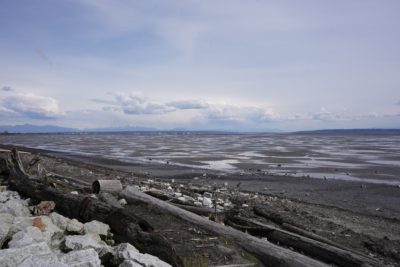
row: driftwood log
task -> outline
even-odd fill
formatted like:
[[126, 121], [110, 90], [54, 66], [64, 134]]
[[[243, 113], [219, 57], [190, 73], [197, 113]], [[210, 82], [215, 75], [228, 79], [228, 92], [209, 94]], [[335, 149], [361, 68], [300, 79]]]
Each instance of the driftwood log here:
[[155, 255], [174, 266], [184, 266], [176, 254], [168, 240], [161, 235], [154, 232], [152, 226], [146, 221], [137, 216], [130, 211], [129, 213], [122, 209], [118, 209], [108, 204], [86, 196], [60, 192], [43, 181], [30, 177], [25, 173], [18, 155], [18, 152], [14, 149], [11, 154], [11, 159], [8, 163], [8, 167], [10, 168], [9, 185], [12, 189], [17, 191], [26, 196], [39, 201], [46, 200], [51, 200], [55, 202], [58, 211], [64, 215], [72, 218], [76, 218], [84, 222], [95, 220], [101, 221], [107, 223], [110, 227], [116, 240], [122, 242], [129, 242], [143, 252]]
[[375, 260], [364, 255], [357, 254], [349, 250], [341, 248], [297, 234], [286, 231], [251, 219], [236, 216], [228, 219], [227, 224], [242, 231], [246, 231], [254, 235], [264, 237], [273, 242], [289, 247], [291, 247], [308, 255], [326, 262], [335, 264], [339, 266], [351, 267], [356, 266], [376, 266], [379, 264]]
[[209, 220], [205, 218], [150, 196], [137, 190], [133, 187], [129, 186], [121, 192], [120, 196], [126, 199], [130, 204], [141, 203], [146, 203], [149, 205], [157, 207], [161, 210], [204, 229], [213, 232], [218, 235], [232, 238], [239, 245], [247, 251], [255, 256], [261, 262], [266, 266], [271, 266], [298, 267], [329, 266], [321, 262], [300, 254], [273, 244], [269, 242], [255, 237], [232, 228], [227, 227]]

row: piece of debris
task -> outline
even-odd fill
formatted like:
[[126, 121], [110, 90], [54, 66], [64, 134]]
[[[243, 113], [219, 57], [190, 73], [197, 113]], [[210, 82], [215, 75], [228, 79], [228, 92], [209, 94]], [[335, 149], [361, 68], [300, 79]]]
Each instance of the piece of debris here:
[[53, 201], [41, 201], [39, 204], [34, 207], [34, 215], [49, 215], [54, 209], [56, 205], [55, 204]]

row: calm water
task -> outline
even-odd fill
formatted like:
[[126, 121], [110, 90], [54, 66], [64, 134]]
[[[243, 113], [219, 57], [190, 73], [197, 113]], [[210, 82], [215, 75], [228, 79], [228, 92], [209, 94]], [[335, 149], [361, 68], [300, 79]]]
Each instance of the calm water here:
[[18, 145], [35, 148], [66, 152], [79, 155], [86, 155], [131, 162], [170, 164], [195, 168], [218, 170], [226, 173], [235, 172], [247, 173], [254, 172], [273, 173], [277, 175], [308, 176], [315, 178], [358, 180], [371, 183], [400, 184], [400, 135], [313, 135], [291, 134], [245, 134], [241, 135], [164, 133], [130, 133], [128, 134], [102, 134], [24, 135], [0, 136], [0, 143]]

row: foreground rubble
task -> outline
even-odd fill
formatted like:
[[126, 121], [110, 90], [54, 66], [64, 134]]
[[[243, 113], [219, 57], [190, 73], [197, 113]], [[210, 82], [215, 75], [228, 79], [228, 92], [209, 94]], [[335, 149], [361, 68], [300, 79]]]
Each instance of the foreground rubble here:
[[6, 267], [18, 266], [22, 267], [41, 266], [55, 267], [70, 266], [88, 267], [103, 266], [134, 266], [157, 267], [166, 267], [171, 266], [152, 255], [141, 253], [134, 247], [128, 243], [124, 243], [114, 246], [113, 236], [108, 225], [95, 220], [84, 224], [74, 219], [70, 219], [55, 212], [38, 216], [31, 215], [31, 211], [37, 210], [37, 206], [30, 206], [30, 199], [22, 199], [17, 192], [6, 190], [0, 192], [0, 265]]

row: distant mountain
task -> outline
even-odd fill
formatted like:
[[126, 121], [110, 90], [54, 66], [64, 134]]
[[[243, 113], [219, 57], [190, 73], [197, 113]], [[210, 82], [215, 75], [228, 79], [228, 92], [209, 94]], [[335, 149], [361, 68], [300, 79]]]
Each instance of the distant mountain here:
[[79, 131], [78, 129], [61, 127], [57, 126], [49, 125], [38, 125], [25, 124], [21, 125], [6, 125], [0, 126], [0, 132], [17, 133], [56, 133], [71, 132], [75, 132]]
[[[180, 128], [162, 129], [148, 127], [134, 126], [112, 127], [96, 128], [88, 128], [83, 130], [75, 128], [70, 128], [51, 125], [40, 125], [24, 124], [22, 125], [0, 125], [0, 134], [5, 132], [12, 133], [71, 133], [75, 132], [79, 133], [86, 132], [94, 133], [121, 132], [175, 132], [189, 132], [201, 134], [223, 134], [246, 133], [282, 133], [282, 131], [275, 129], [252, 129], [238, 130], [208, 129], [206, 130], [200, 129]], [[291, 132], [295, 134], [400, 134], [400, 129], [323, 129], [319, 130], [303, 131]]]
[[400, 134], [400, 129], [377, 129], [371, 128], [373, 129], [327, 129], [308, 131], [302, 131], [294, 132], [292, 133], [299, 134], [297, 133], [304, 134]]
[[160, 129], [147, 127], [133, 126], [124, 126], [122, 127], [114, 127], [96, 128], [90, 128], [83, 130], [86, 132], [143, 132], [160, 131]]

